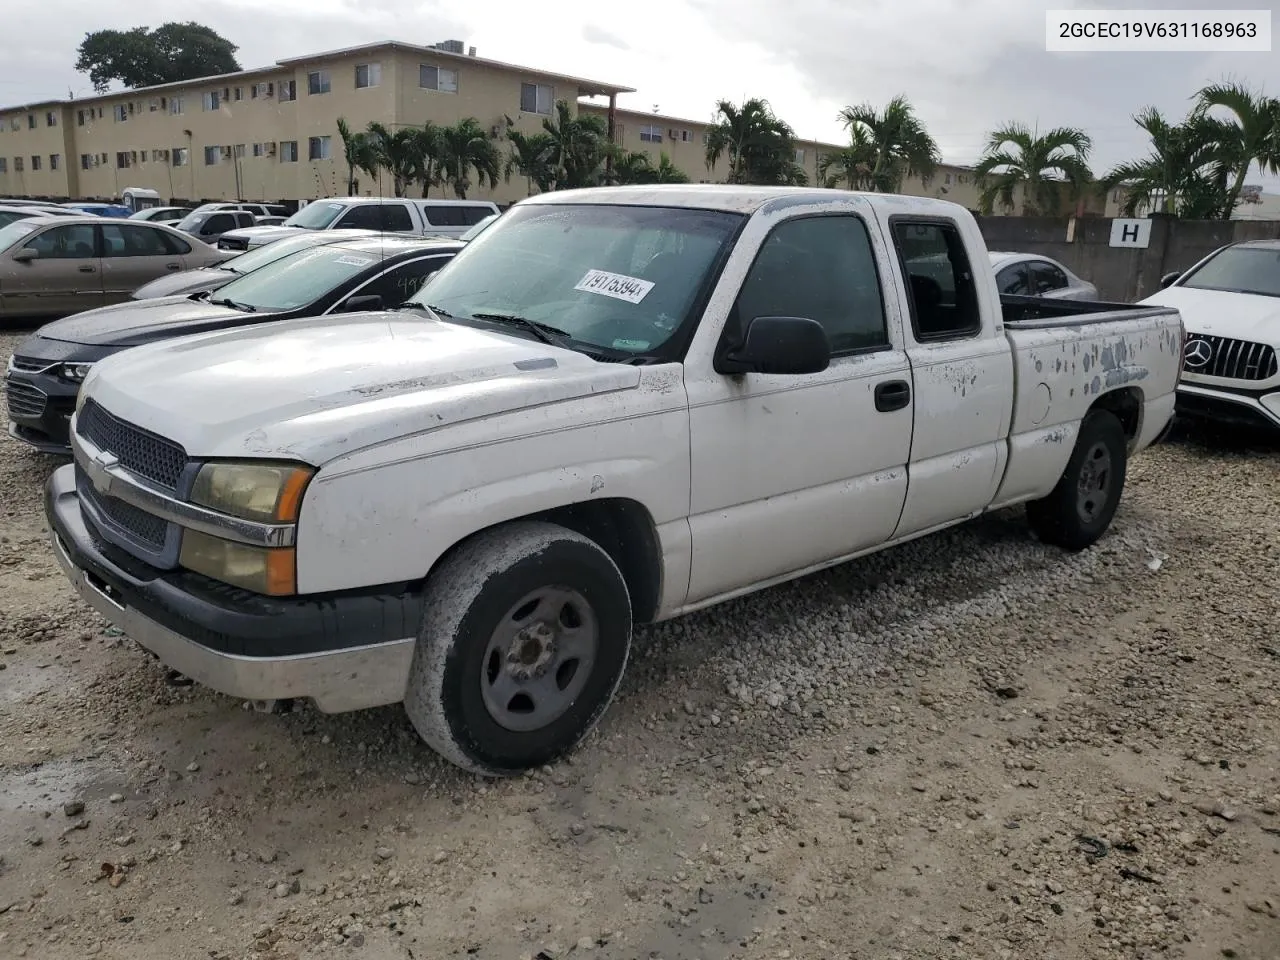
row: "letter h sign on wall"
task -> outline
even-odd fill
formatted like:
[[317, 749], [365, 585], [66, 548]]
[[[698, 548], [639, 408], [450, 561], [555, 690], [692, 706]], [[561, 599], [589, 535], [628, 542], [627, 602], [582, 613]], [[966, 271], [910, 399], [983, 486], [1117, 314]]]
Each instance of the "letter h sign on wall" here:
[[1112, 222], [1109, 246], [1113, 247], [1148, 248], [1150, 240], [1152, 219], [1114, 219]]

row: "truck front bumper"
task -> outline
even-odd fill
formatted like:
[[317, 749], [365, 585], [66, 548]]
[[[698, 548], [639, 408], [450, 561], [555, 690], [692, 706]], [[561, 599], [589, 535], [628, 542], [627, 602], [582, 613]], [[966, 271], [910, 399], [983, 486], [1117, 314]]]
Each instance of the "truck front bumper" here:
[[337, 713], [392, 704], [403, 701], [421, 609], [420, 595], [408, 589], [278, 600], [244, 593], [183, 572], [162, 572], [125, 556], [94, 538], [83, 518], [75, 485], [74, 465], [58, 468], [46, 483], [45, 504], [53, 550], [62, 569], [81, 598], [99, 614], [171, 668], [216, 691], [250, 701], [311, 698], [322, 713]]
[[1177, 387], [1176, 412], [1178, 416], [1190, 419], [1216, 422], [1272, 430], [1280, 430], [1280, 391], [1265, 393], [1238, 392], [1184, 383]]

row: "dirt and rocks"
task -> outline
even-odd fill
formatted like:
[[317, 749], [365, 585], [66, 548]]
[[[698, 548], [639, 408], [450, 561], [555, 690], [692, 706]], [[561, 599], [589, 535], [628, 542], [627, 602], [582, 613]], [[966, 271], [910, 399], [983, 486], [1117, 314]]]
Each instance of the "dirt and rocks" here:
[[[1280, 642], [1275, 571], [1280, 560], [1280, 444], [1176, 440], [1137, 459], [1114, 531], [1100, 546], [1073, 557], [1037, 544], [1014, 511], [641, 633], [625, 687], [597, 733], [570, 759], [514, 781], [483, 781], [449, 768], [417, 742], [400, 708], [328, 717], [305, 705], [274, 716], [180, 683], [76, 600], [50, 556], [41, 515], [41, 484], [53, 464], [6, 440], [0, 453], [0, 957], [261, 960], [481, 958], [854, 958], [858, 960], [1280, 957]], [[0, 336], [0, 359], [18, 338]]]

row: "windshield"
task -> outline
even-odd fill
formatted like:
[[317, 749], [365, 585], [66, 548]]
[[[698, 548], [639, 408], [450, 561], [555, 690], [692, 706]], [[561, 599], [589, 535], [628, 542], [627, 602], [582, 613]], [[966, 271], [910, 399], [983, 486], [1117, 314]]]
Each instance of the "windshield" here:
[[213, 296], [214, 301], [227, 300], [237, 306], [263, 312], [277, 312], [295, 309], [312, 303], [382, 259], [379, 255], [356, 252], [335, 244], [295, 252], [266, 265], [218, 289]]
[[29, 219], [16, 221], [0, 228], [0, 251], [5, 251], [18, 245], [23, 239], [36, 230], [36, 226], [29, 222]]
[[184, 231], [194, 231], [211, 216], [213, 212], [206, 212], [204, 213], [193, 213], [186, 216], [175, 225], [176, 229]]
[[1185, 288], [1227, 291], [1275, 297], [1280, 297], [1280, 248], [1236, 246], [1222, 251], [1177, 284]]
[[277, 240], [241, 254], [217, 266], [222, 269], [239, 274], [246, 274], [304, 249], [310, 249], [318, 245], [313, 235], [306, 235]]
[[459, 239], [464, 242], [468, 242], [473, 239], [490, 226], [500, 216], [496, 214], [491, 214], [483, 219], [463, 233]]
[[713, 274], [743, 218], [737, 214], [693, 209], [593, 204], [515, 206], [463, 250], [409, 300], [464, 322], [485, 313], [516, 316], [561, 330], [578, 344], [635, 357], [655, 354], [685, 324], [701, 290]]
[[346, 208], [344, 204], [336, 203], [311, 203], [288, 218], [284, 225], [316, 230], [323, 229], [333, 222]]
[[14, 211], [0, 211], [0, 226], [5, 226], [18, 220], [27, 219], [38, 215], [34, 213], [21, 213]]

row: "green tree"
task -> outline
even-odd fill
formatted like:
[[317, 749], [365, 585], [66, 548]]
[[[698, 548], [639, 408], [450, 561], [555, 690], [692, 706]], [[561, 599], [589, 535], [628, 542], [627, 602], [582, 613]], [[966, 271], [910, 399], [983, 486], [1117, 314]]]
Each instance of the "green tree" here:
[[874, 190], [873, 172], [876, 156], [868, 132], [863, 126], [857, 125], [850, 128], [851, 141], [850, 145], [837, 151], [824, 154], [818, 159], [817, 172], [821, 185], [830, 188], [844, 187], [851, 190]]
[[983, 213], [990, 213], [997, 201], [1007, 209], [1013, 209], [1015, 192], [1020, 187], [1023, 192], [1023, 215], [1056, 214], [1062, 201], [1064, 186], [1074, 200], [1093, 178], [1086, 162], [1092, 146], [1090, 138], [1081, 130], [1073, 128], [1055, 128], [1039, 136], [1020, 123], [1011, 123], [991, 133], [983, 155], [974, 169], [981, 188], [980, 205]]
[[368, 124], [366, 134], [376, 160], [376, 169], [385, 169], [392, 179], [394, 196], [405, 197], [408, 186], [419, 180], [423, 166], [421, 130], [410, 127], [402, 127], [393, 131], [380, 121], [373, 121]]
[[619, 148], [614, 151], [612, 171], [608, 179], [609, 184], [625, 185], [632, 184], [689, 183], [689, 177], [676, 167], [667, 153], [661, 151], [656, 166], [649, 155], [643, 152], [631, 152]]
[[1107, 191], [1120, 187], [1126, 191], [1122, 209], [1126, 216], [1133, 216], [1139, 207], [1189, 219], [1219, 219], [1233, 208], [1229, 198], [1229, 181], [1233, 173], [1231, 151], [1223, 149], [1223, 143], [1231, 140], [1230, 123], [1195, 112], [1180, 124], [1171, 124], [1152, 106], [1133, 116], [1134, 121], [1151, 137], [1151, 152], [1143, 159], [1119, 164], [1099, 181]]
[[691, 178], [676, 166], [666, 152], [660, 152], [659, 161], [653, 169], [654, 178], [652, 182], [657, 183], [689, 183]]
[[932, 176], [941, 159], [939, 148], [905, 96], [899, 95], [891, 99], [882, 112], [869, 103], [843, 108], [838, 117], [852, 137], [851, 148], [858, 160], [853, 166], [856, 171], [862, 164], [862, 154], [868, 154], [871, 162], [870, 172], [859, 176], [865, 183], [864, 188], [879, 192], [895, 193], [900, 191], [904, 178], [917, 175], [925, 182]]
[[1217, 145], [1224, 161], [1230, 168], [1227, 205], [1221, 215], [1221, 219], [1229, 219], [1238, 203], [1250, 167], [1256, 162], [1265, 172], [1280, 173], [1280, 101], [1252, 91], [1242, 84], [1226, 83], [1206, 86], [1196, 95], [1193, 115], [1207, 119], [1215, 108], [1229, 113], [1231, 118], [1220, 128]]
[[728, 182], [737, 184], [800, 185], [807, 183], [807, 175], [795, 161], [794, 133], [791, 127], [775, 115], [767, 101], [759, 98], [750, 98], [738, 106], [727, 100], [717, 101], [716, 119], [708, 133], [705, 156], [707, 169], [712, 170], [722, 156], [726, 156], [729, 164]]
[[528, 134], [509, 128], [507, 136], [511, 144], [511, 151], [505, 163], [504, 177], [508, 182], [516, 171], [526, 178], [528, 192], [531, 196], [536, 185], [538, 192], [547, 192], [553, 189], [555, 180], [555, 169], [551, 159], [556, 142], [549, 133], [543, 132]]
[[465, 199], [467, 190], [472, 186], [470, 175], [473, 170], [479, 185], [483, 186], [487, 182], [492, 189], [497, 186], [501, 174], [502, 160], [496, 145], [488, 136], [477, 118], [471, 117], [462, 120], [453, 125], [441, 128], [438, 134], [439, 154], [439, 167], [446, 185], [450, 185], [459, 199]]
[[597, 115], [574, 114], [568, 102], [560, 99], [556, 104], [556, 117], [543, 119], [543, 128], [552, 141], [548, 159], [554, 173], [554, 189], [571, 189], [599, 185], [604, 179], [603, 167], [611, 149], [606, 121]]
[[347, 195], [353, 195], [356, 190], [356, 171], [366, 172], [371, 178], [376, 178], [379, 163], [377, 151], [366, 132], [352, 132], [344, 117], [337, 120], [337, 128], [343, 144], [344, 160], [347, 166]]
[[140, 26], [127, 30], [102, 30], [86, 34], [79, 47], [75, 70], [88, 74], [96, 92], [105, 92], [113, 80], [131, 88], [190, 80], [235, 72], [242, 69], [235, 56], [237, 46], [208, 27], [189, 21], [165, 23], [153, 30]]

